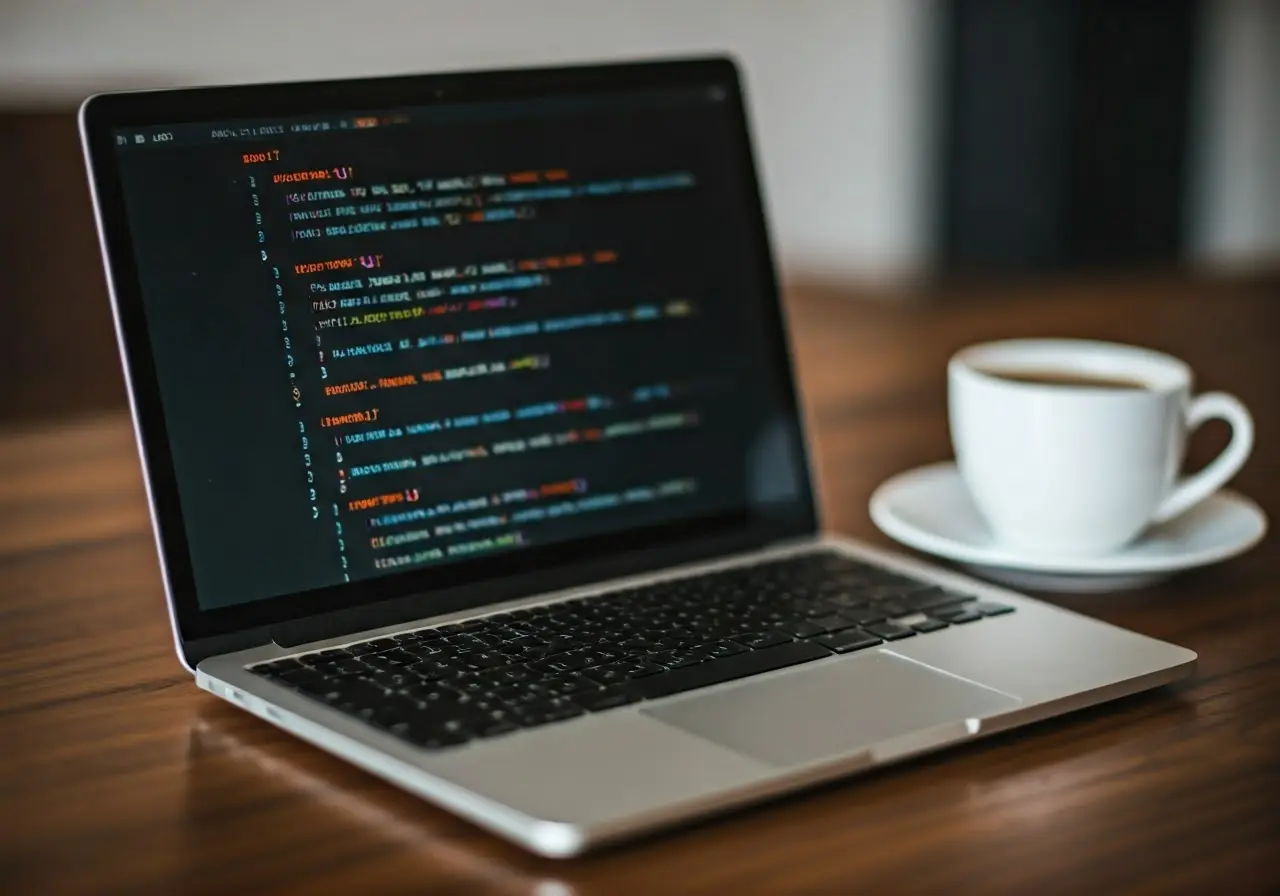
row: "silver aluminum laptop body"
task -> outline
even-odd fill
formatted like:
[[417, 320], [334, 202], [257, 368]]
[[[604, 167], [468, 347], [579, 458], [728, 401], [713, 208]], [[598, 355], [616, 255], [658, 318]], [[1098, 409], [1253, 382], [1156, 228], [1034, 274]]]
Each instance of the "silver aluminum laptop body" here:
[[206, 659], [195, 671], [198, 685], [283, 729], [546, 857], [569, 857], [607, 843], [836, 779], [1176, 681], [1192, 672], [1197, 654], [931, 565], [835, 535], [779, 548], [486, 608], [491, 613], [584, 596], [822, 547], [1015, 607], [1017, 612], [850, 655], [822, 660], [431, 755], [245, 671], [250, 664], [414, 628], [483, 616], [469, 612], [312, 643], [291, 651], [268, 647]]
[[[1196, 659], [1194, 652], [1111, 626], [961, 575], [833, 535], [811, 535], [689, 563], [657, 564], [645, 571], [376, 627], [354, 627], [336, 635], [283, 647], [263, 637], [249, 649], [215, 650], [193, 662], [197, 685], [280, 728], [545, 857], [568, 857], [619, 840], [860, 772], [1165, 684], [1191, 673]], [[567, 600], [823, 549], [1011, 606], [1015, 612], [868, 649], [438, 751], [425, 751], [248, 671], [254, 664], [411, 630]], [[125, 343], [130, 325], [123, 314], [118, 261], [108, 239], [111, 210], [105, 208], [92, 146], [94, 126], [82, 113], [82, 127], [125, 365], [160, 553], [165, 558], [174, 527], [156, 501], [160, 484], [147, 458], [154, 455]], [[180, 656], [189, 662], [191, 638], [179, 628], [172, 571], [162, 562]]]

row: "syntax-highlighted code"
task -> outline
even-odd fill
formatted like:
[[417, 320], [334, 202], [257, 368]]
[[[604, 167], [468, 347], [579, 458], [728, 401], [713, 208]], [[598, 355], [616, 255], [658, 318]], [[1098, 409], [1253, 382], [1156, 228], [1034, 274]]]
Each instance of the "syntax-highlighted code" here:
[[550, 367], [550, 357], [544, 354], [519, 356], [508, 360], [478, 363], [415, 373], [411, 373], [360, 380], [324, 386], [324, 395], [333, 396], [383, 389], [403, 388], [428, 383], [446, 382], [511, 372], [544, 370]]
[[697, 426], [699, 419], [695, 412], [677, 412], [623, 421], [597, 427], [581, 427], [540, 433], [529, 437], [501, 439], [490, 442], [350, 466], [347, 473], [350, 478], [361, 478], [425, 467], [431, 467], [484, 459], [490, 457], [578, 445], [588, 445], [647, 434], [689, 429]]
[[[582, 514], [614, 509], [623, 506], [671, 499], [691, 494], [697, 490], [697, 481], [691, 477], [670, 480], [608, 493], [576, 497], [546, 505], [529, 506], [510, 514], [488, 514], [399, 535], [407, 541], [418, 541], [461, 534], [487, 528], [496, 528], [510, 524], [523, 526]], [[405, 566], [458, 554], [475, 552], [475, 542], [465, 542], [436, 549], [427, 549], [408, 555], [375, 559], [375, 565], [381, 559], [387, 560], [391, 566]], [[485, 539], [483, 550], [523, 542], [525, 537], [521, 531]], [[370, 540], [375, 548], [399, 543], [386, 541], [397, 536], [379, 536]]]

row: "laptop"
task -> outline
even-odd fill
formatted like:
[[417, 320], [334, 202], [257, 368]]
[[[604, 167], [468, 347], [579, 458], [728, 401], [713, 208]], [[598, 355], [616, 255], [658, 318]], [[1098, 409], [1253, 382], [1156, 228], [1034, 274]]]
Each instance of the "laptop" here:
[[111, 94], [90, 98], [81, 109], [81, 129], [176, 647], [198, 686], [280, 728], [537, 853], [557, 858], [1164, 684], [1191, 672], [1194, 653], [823, 531], [736, 68], [728, 59], [709, 59]]

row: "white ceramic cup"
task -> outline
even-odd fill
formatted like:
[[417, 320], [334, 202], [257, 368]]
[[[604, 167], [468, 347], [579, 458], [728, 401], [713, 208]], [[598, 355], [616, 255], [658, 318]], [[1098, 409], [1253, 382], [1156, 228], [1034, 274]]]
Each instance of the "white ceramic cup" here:
[[[1253, 446], [1253, 423], [1248, 411], [1236, 398], [1220, 392], [1191, 397], [1192, 373], [1187, 365], [1171, 356], [1132, 346], [1091, 341], [1035, 339], [994, 342], [968, 347], [952, 357], [948, 368], [950, 429], [959, 469], [977, 507], [1001, 542], [1029, 553], [1068, 557], [1096, 556], [1119, 550], [1150, 526], [1177, 517], [1221, 488], [1243, 465]], [[1215, 417], [1228, 421], [1234, 430], [1230, 444], [1207, 468], [1179, 481], [1187, 435], [1202, 423]], [[995, 373], [1046, 373], [1117, 378], [1141, 383], [1145, 388], [1122, 389], [1094, 386], [1031, 383], [998, 377]]]

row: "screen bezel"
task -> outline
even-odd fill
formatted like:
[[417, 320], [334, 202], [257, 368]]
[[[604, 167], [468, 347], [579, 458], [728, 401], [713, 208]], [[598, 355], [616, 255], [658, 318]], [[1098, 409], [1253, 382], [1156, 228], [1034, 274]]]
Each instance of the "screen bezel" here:
[[[730, 542], [738, 550], [811, 535], [819, 528], [809, 460], [738, 70], [732, 59], [716, 58], [350, 80], [149, 91], [93, 96], [81, 108], [81, 127], [117, 328], [163, 571], [178, 642], [224, 637], [327, 613], [396, 604], [415, 594], [457, 591], [519, 576], [528, 581], [528, 593], [537, 593], [540, 580], [571, 580], [573, 567], [599, 568], [601, 558], [642, 554], [654, 568], [663, 565], [664, 553], [674, 559]], [[795, 512], [780, 520], [754, 517], [748, 508], [722, 515], [691, 519], [386, 576], [210, 610], [199, 605], [139, 281], [112, 136], [116, 128], [444, 104], [685, 86], [723, 87], [734, 116], [743, 191], [755, 219], [750, 260], [767, 294], [761, 310], [771, 335], [767, 367], [772, 371], [799, 439], [800, 479]], [[477, 587], [475, 606], [485, 604], [492, 589]], [[381, 625], [376, 612], [362, 617]]]

